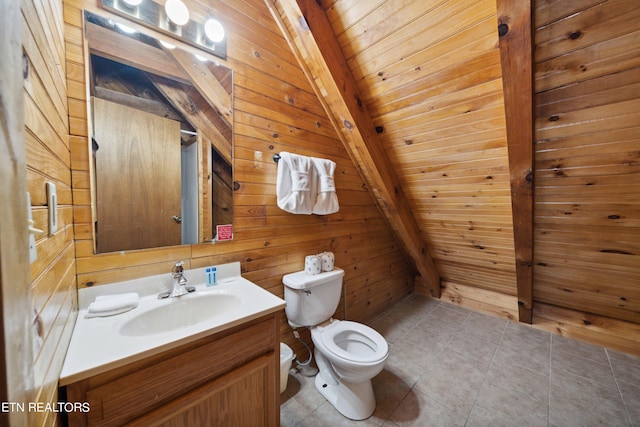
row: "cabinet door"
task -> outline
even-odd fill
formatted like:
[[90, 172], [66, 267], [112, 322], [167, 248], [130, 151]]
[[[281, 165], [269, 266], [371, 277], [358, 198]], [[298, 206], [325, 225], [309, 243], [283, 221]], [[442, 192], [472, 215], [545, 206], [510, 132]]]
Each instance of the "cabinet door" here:
[[245, 426], [279, 426], [279, 415], [273, 383], [277, 376], [274, 353], [269, 353], [217, 379], [210, 382], [187, 394], [127, 424], [131, 426], [165, 426], [169, 427], [202, 426], [230, 427]]

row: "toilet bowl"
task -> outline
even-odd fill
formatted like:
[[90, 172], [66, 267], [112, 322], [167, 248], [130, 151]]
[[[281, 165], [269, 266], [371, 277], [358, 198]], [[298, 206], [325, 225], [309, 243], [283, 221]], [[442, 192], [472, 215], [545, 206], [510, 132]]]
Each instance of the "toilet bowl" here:
[[342, 414], [346, 417], [355, 420], [362, 420], [371, 416], [375, 410], [376, 403], [371, 380], [374, 376], [381, 372], [388, 357], [388, 345], [385, 339], [378, 332], [367, 326], [356, 322], [335, 320], [331, 319], [328, 325], [311, 328], [311, 334], [315, 347], [315, 357], [319, 372], [315, 379], [315, 385], [318, 391]]
[[315, 346], [330, 362], [335, 371], [341, 379], [355, 383], [366, 381], [371, 379], [381, 371], [388, 356], [388, 343], [380, 333], [365, 325], [350, 321], [341, 321], [332, 319], [327, 326], [318, 326], [311, 329], [311, 336]]

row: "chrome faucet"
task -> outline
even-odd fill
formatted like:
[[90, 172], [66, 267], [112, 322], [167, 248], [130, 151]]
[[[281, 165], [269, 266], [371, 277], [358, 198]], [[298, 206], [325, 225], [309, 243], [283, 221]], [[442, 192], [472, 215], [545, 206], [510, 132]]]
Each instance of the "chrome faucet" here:
[[184, 276], [184, 261], [180, 261], [173, 266], [172, 277], [172, 285], [170, 291], [163, 292], [158, 295], [159, 299], [171, 298], [175, 297], [179, 297], [192, 292], [196, 290], [194, 286], [187, 286], [188, 281]]

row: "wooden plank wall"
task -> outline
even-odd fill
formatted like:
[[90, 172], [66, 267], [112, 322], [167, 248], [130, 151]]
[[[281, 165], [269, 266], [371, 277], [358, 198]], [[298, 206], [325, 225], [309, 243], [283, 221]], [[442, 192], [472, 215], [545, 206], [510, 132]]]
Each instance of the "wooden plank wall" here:
[[[305, 255], [330, 250], [336, 254], [336, 265], [346, 270], [344, 299], [336, 316], [362, 321], [382, 311], [410, 292], [414, 275], [387, 224], [377, 209], [362, 181], [263, 2], [255, 0], [234, 0], [216, 3], [213, 11], [222, 17], [228, 36], [228, 61], [221, 61], [234, 70], [234, 179], [237, 184], [235, 195], [234, 241], [215, 244], [203, 244], [118, 253], [94, 255], [91, 237], [86, 107], [82, 22], [82, 7], [95, 8], [95, 0], [65, 0], [65, 29], [67, 57], [75, 228], [79, 287], [102, 284], [153, 274], [169, 273], [175, 261], [185, 260], [189, 269], [241, 260], [244, 276], [279, 296], [283, 295], [282, 275], [302, 269]], [[292, 215], [278, 209], [275, 196], [276, 166], [271, 155], [281, 151], [290, 151], [305, 155], [328, 158], [337, 163], [335, 182], [341, 207], [338, 213], [327, 216]], [[188, 1], [194, 19], [203, 18], [214, 7], [207, 2]], [[294, 340], [283, 315], [283, 339], [297, 349], [302, 349]]]
[[[0, 121], [2, 125], [0, 136], [0, 198], [3, 202], [0, 207], [0, 307], [0, 402], [24, 402], [33, 401], [35, 397], [33, 367], [33, 354], [31, 337], [34, 333], [28, 247], [29, 238], [27, 204], [26, 149], [24, 142], [24, 109], [22, 29], [21, 7], [19, 2], [1, 2], [0, 7], [0, 50], [2, 57], [0, 64]], [[0, 413], [0, 426], [28, 426], [29, 416], [25, 411], [17, 411], [5, 406]]]
[[[71, 182], [68, 113], [65, 61], [64, 30], [62, 21], [63, 9], [62, 1], [24, 0], [22, 4], [23, 49], [28, 59], [29, 74], [24, 83], [25, 135], [28, 189], [30, 193], [35, 227], [44, 230], [44, 234], [37, 236], [37, 247], [38, 259], [31, 266], [33, 306], [38, 315], [40, 332], [34, 339], [34, 359], [33, 368], [37, 400], [41, 402], [57, 402], [57, 381], [75, 319], [76, 293], [76, 272]], [[58, 231], [49, 236], [46, 182], [56, 183], [58, 199]], [[55, 412], [29, 412], [29, 425], [52, 425], [55, 421]]]
[[[636, 2], [624, 0], [585, 0], [570, 2], [538, 0], [535, 9], [535, 67], [536, 112], [535, 155], [535, 236], [534, 297], [538, 307], [538, 319], [554, 325], [560, 332], [577, 334], [575, 327], [595, 325], [598, 315], [618, 320], [616, 328], [611, 327], [613, 320], [601, 320], [617, 339], [627, 340], [623, 346], [640, 353], [640, 236], [640, 13]], [[562, 320], [562, 312], [571, 320]], [[554, 309], [547, 304], [565, 309]]]
[[[389, 1], [382, 0], [362, 2], [350, 0], [323, 1], [324, 7], [360, 90], [361, 94], [410, 203], [414, 214], [433, 255], [444, 284], [443, 297], [460, 303], [460, 289], [479, 289], [515, 297], [516, 287], [513, 232], [503, 93], [495, 0], [467, 0], [448, 2], [439, 0]], [[517, 317], [516, 299], [510, 298], [490, 310], [508, 317]], [[480, 304], [484, 293], [470, 294]]]

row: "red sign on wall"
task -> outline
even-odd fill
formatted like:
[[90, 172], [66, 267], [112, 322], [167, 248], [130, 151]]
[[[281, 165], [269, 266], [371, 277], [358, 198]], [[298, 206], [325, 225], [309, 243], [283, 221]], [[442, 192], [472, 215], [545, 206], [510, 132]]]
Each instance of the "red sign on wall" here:
[[230, 224], [226, 225], [220, 225], [216, 226], [216, 240], [219, 241], [232, 240], [233, 238], [233, 226]]

